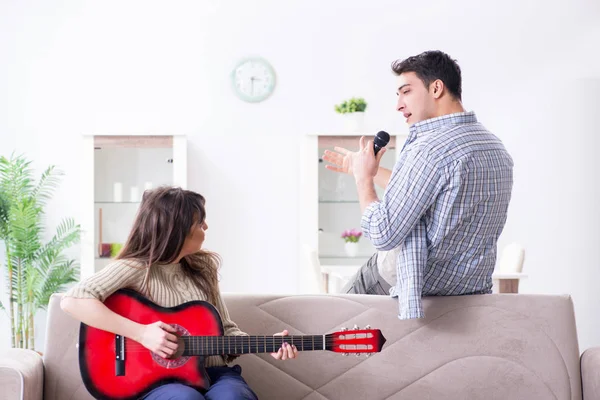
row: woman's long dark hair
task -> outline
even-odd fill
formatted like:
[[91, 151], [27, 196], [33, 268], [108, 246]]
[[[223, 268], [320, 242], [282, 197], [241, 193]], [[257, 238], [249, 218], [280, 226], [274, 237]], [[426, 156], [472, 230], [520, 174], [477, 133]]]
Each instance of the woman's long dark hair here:
[[[204, 197], [197, 193], [176, 187], [163, 186], [158, 188], [145, 191], [137, 214], [128, 238], [124, 246], [116, 258], [123, 260], [135, 260], [147, 267], [145, 294], [149, 296], [148, 277], [151, 268], [160, 268], [160, 264], [166, 264], [173, 263], [182, 251], [185, 239], [189, 236], [192, 229], [196, 224], [202, 224], [206, 217]], [[220, 259], [217, 254], [202, 250], [184, 257], [180, 261], [184, 273], [193, 280], [211, 303], [216, 304], [218, 293], [218, 270], [220, 263]]]

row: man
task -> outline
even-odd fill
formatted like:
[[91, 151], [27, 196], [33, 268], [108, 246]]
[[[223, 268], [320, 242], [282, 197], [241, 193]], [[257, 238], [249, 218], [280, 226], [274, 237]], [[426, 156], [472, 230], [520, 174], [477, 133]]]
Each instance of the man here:
[[[336, 147], [337, 152], [326, 151], [322, 159], [334, 164], [326, 166], [332, 170], [352, 174], [356, 181], [362, 213], [361, 226], [363, 233], [379, 251], [361, 269], [345, 289], [346, 293], [390, 294], [399, 300], [399, 319], [420, 318], [425, 317], [421, 296], [477, 294], [491, 293], [492, 283], [491, 276], [495, 266], [498, 238], [504, 228], [513, 184], [513, 161], [500, 140], [479, 123], [473, 112], [466, 112], [462, 105], [461, 70], [457, 63], [441, 51], [429, 51], [391, 64], [397, 78], [397, 110], [402, 113], [410, 127], [409, 135], [392, 171], [380, 168], [379, 163], [385, 148], [375, 156], [372, 141], [365, 143], [365, 137], [360, 138], [360, 149], [357, 153]], [[385, 188], [383, 198], [379, 200], [374, 189], [374, 183]]]

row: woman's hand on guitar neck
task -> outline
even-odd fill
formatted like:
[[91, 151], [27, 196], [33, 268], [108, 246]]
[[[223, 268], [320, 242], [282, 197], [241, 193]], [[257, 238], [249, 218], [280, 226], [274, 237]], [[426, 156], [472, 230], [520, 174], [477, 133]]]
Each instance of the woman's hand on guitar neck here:
[[164, 358], [168, 358], [177, 352], [178, 345], [178, 338], [173, 333], [177, 332], [175, 328], [161, 321], [157, 321], [157, 322], [144, 326], [140, 336], [140, 343], [146, 348]]
[[[291, 344], [284, 342], [281, 348], [275, 353], [270, 353], [275, 359], [279, 359], [283, 360], [296, 358], [298, 356], [298, 352], [297, 347]], [[285, 330], [274, 335], [275, 336], [287, 336], [289, 331]]]

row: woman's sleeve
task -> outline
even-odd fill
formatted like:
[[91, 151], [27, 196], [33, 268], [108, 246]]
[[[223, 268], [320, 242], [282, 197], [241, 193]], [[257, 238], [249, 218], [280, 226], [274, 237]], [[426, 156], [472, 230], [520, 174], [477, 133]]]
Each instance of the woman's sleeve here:
[[113, 293], [119, 289], [138, 285], [144, 279], [147, 268], [130, 261], [122, 260], [115, 260], [96, 273], [84, 279], [79, 282], [65, 293], [64, 297], [85, 298], [91, 298], [100, 300], [102, 302]]

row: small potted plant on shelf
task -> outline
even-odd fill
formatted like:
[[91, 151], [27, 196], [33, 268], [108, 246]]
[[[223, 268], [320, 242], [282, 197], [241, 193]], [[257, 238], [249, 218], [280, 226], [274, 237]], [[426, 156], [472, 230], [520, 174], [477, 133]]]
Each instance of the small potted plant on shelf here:
[[345, 250], [348, 256], [353, 257], [357, 256], [358, 250], [358, 242], [363, 233], [357, 229], [352, 229], [350, 230], [346, 230], [343, 232], [341, 237], [345, 240]]
[[335, 106], [335, 111], [340, 114], [342, 114], [345, 119], [345, 127], [347, 130], [357, 132], [363, 130], [364, 118], [364, 114], [367, 107], [367, 104], [364, 98], [356, 98], [354, 97]]

